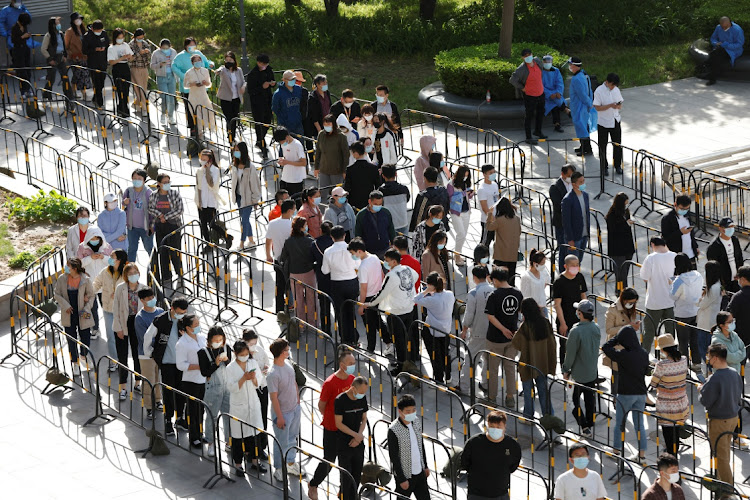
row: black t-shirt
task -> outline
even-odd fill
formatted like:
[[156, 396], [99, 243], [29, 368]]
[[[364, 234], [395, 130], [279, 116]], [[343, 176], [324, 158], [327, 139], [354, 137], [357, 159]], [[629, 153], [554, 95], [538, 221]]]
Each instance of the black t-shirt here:
[[[429, 225], [425, 224], [425, 249], [426, 247], [429, 242], [432, 235], [440, 229], [440, 225], [436, 224], [431, 227]], [[428, 215], [428, 217], [432, 217], [430, 216]]]
[[[513, 332], [517, 331], [518, 325], [518, 314], [523, 296], [519, 290], [513, 287], [507, 288], [497, 288], [489, 297], [486, 304], [485, 313], [494, 316], [506, 328]], [[511, 341], [502, 332], [491, 323], [489, 323], [487, 334], [487, 340], [491, 342], [500, 343], [506, 343]]]
[[[579, 273], [572, 279], [568, 279], [564, 274], [559, 276], [553, 283], [553, 299], [561, 299], [561, 306], [566, 324], [569, 330], [578, 320], [573, 304], [581, 300], [581, 294], [587, 292], [587, 286], [584, 277]], [[559, 329], [560, 321], [556, 319], [556, 323]]]
[[[337, 396], [334, 403], [334, 414], [343, 416], [343, 424], [355, 432], [359, 432], [362, 420], [363, 413], [367, 411], [368, 407], [367, 398], [357, 399], [352, 400], [348, 395], [348, 390]], [[337, 432], [339, 447], [347, 447], [352, 438], [351, 436], [340, 431]], [[364, 447], [364, 441], [359, 445]]]
[[510, 486], [510, 475], [517, 470], [521, 459], [521, 449], [517, 441], [506, 435], [502, 441], [498, 443], [490, 441], [486, 434], [479, 434], [468, 440], [465, 446], [462, 456], [462, 468], [468, 471], [468, 494], [491, 498], [496, 498], [507, 494]]

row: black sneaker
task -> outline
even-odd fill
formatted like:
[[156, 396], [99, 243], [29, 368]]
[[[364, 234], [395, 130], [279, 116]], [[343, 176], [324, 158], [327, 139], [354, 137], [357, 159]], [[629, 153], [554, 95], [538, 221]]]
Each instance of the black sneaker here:
[[168, 436], [173, 436], [176, 434], [171, 422], [165, 422], [165, 435]]
[[175, 423], [175, 427], [186, 431], [190, 429], [189, 428], [187, 422], [184, 418], [178, 418]]
[[534, 132], [534, 134], [532, 134], [540, 139], [547, 139], [548, 136], [544, 135], [541, 131], [537, 132]]
[[256, 464], [252, 464], [250, 465], [250, 469], [255, 470], [261, 473], [265, 473], [269, 470], [264, 465], [259, 462]]
[[199, 439], [196, 440], [193, 440], [191, 443], [191, 447], [194, 448], [202, 448], [203, 442]]
[[235, 471], [234, 472], [236, 476], [240, 477], [244, 477], [245, 473], [243, 467], [235, 467]]
[[531, 145], [535, 145], [538, 144], [538, 141], [532, 137], [527, 137], [525, 140], [525, 142]]
[[554, 130], [559, 133], [563, 133], [564, 131], [564, 129], [558, 124], [557, 123]]
[[146, 412], [146, 419], [148, 420], [152, 420], [153, 418], [153, 410], [151, 409], [147, 409]]

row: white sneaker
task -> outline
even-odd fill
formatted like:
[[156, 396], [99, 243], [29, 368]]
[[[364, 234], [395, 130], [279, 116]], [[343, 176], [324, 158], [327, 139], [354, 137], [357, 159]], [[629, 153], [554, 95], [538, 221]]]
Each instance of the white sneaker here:
[[287, 474], [294, 475], [300, 475], [301, 471], [298, 463], [294, 462], [296, 463], [288, 464], [287, 465]]
[[276, 469], [274, 473], [273, 472], [273, 477], [276, 481], [281, 482], [285, 482], [286, 478], [283, 476], [282, 469]]
[[164, 114], [162, 114], [160, 120], [160, 124], [162, 125], [166, 125], [167, 123], [167, 116]]
[[81, 373], [80, 366], [77, 364], [79, 363], [74, 363], [72, 367], [73, 375], [75, 377], [80, 377]]
[[213, 443], [211, 443], [210, 445], [209, 443], [208, 451], [207, 453], [208, 457], [215, 457], [215, 447]]
[[172, 125], [177, 125], [177, 121], [175, 117], [173, 116], [172, 115], [169, 119], [169, 124]]
[[117, 371], [118, 368], [116, 364], [110, 364], [108, 371], [111, 373]]
[[119, 397], [120, 401], [125, 401], [127, 398], [127, 393], [126, 389], [122, 389], [119, 394]]
[[96, 339], [99, 337], [100, 333], [99, 329], [95, 328], [94, 327], [91, 331], [90, 339]]
[[387, 357], [395, 355], [395, 347], [393, 343], [389, 344], [387, 344], [383, 350], [383, 356]]

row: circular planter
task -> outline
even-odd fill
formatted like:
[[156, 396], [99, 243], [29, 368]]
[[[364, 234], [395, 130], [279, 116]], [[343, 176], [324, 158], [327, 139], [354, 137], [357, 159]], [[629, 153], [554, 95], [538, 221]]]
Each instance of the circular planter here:
[[[731, 67], [728, 61], [723, 67], [723, 72], [718, 78], [722, 80], [750, 81], [750, 55], [746, 51], [740, 57], [736, 59], [734, 67]], [[692, 43], [689, 48], [689, 56], [699, 65], [704, 63], [708, 60], [709, 46], [706, 40], [700, 39]]]

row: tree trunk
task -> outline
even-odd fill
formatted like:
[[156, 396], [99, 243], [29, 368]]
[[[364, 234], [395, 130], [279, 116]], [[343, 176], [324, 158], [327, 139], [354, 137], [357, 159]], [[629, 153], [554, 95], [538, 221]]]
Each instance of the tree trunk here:
[[498, 57], [509, 59], [511, 56], [511, 51], [513, 30], [514, 14], [514, 0], [503, 0], [503, 2], [500, 37], [498, 51]]
[[337, 17], [339, 13], [338, 11], [340, 0], [324, 0], [325, 7], [327, 16], [332, 17]]
[[420, 0], [420, 18], [423, 20], [433, 20], [436, 8], [437, 0]]

